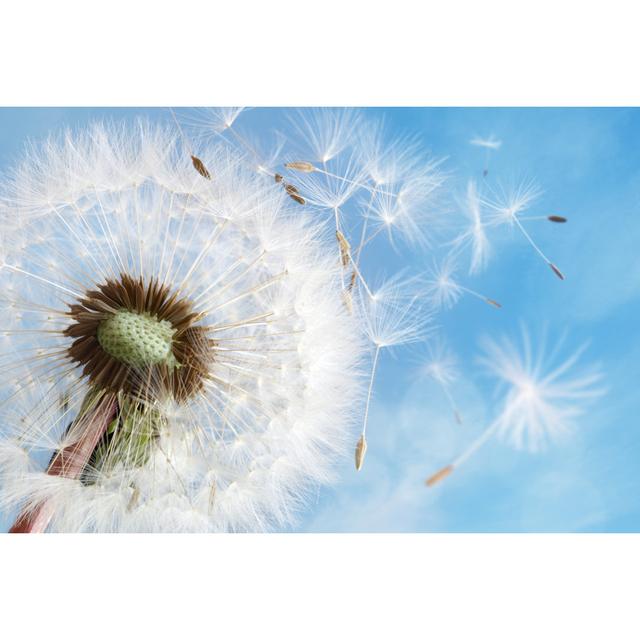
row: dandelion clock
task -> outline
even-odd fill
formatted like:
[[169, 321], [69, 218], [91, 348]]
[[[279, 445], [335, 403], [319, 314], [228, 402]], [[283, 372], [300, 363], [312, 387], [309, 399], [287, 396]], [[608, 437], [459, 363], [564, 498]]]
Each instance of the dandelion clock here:
[[331, 478], [333, 463], [342, 452], [352, 453], [354, 416], [360, 395], [358, 366], [363, 353], [356, 309], [345, 304], [336, 250], [324, 219], [313, 218], [274, 181], [245, 169], [229, 148], [213, 143], [196, 158], [176, 132], [140, 123], [130, 127], [97, 126], [29, 150], [26, 160], [4, 179], [1, 204], [0, 305], [2, 336], [0, 396], [0, 498], [3, 508], [17, 513], [12, 531], [253, 531], [288, 526], [301, 505], [305, 492]]

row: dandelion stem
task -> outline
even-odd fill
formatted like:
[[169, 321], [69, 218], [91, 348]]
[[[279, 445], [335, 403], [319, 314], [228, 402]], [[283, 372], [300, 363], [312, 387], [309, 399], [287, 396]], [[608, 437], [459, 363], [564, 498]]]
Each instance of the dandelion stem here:
[[[76, 441], [60, 450], [53, 457], [47, 470], [47, 475], [66, 477], [74, 480], [80, 476], [98, 443], [108, 426], [112, 422], [117, 410], [117, 401], [115, 395], [109, 394], [91, 402], [71, 426], [71, 429], [79, 431], [79, 435]], [[11, 533], [43, 533], [53, 516], [53, 510], [50, 504], [45, 501], [33, 508], [23, 511], [9, 531]]]

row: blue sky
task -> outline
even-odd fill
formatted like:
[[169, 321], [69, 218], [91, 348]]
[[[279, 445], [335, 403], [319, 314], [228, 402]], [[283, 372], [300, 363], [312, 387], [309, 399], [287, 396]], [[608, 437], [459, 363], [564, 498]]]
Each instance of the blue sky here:
[[[483, 151], [468, 144], [473, 135], [494, 135], [504, 143], [491, 157], [489, 180], [504, 182], [532, 178], [545, 190], [533, 212], [567, 215], [568, 225], [536, 224], [535, 237], [566, 275], [566, 282], [558, 281], [518, 235], [505, 228], [495, 239], [495, 256], [485, 272], [466, 283], [503, 303], [499, 312], [468, 297], [437, 318], [439, 326], [460, 359], [464, 376], [453, 389], [464, 417], [464, 425], [453, 425], [446, 401], [435, 384], [415, 378], [416, 349], [407, 348], [383, 355], [368, 431], [369, 449], [365, 466], [357, 475], [349, 458], [341, 468], [341, 482], [321, 492], [300, 523], [299, 531], [640, 531], [640, 431], [636, 385], [640, 377], [640, 300], [636, 292], [640, 274], [640, 163], [638, 159], [640, 109], [409, 108], [369, 110], [375, 115], [383, 114], [392, 132], [415, 132], [436, 156], [445, 157], [453, 186], [462, 186], [470, 176], [482, 181]], [[476, 365], [479, 336], [516, 335], [522, 321], [536, 338], [546, 331], [550, 341], [565, 333], [568, 348], [589, 342], [588, 359], [600, 362], [606, 377], [607, 395], [591, 407], [570, 439], [540, 454], [516, 452], [500, 441], [491, 441], [464, 467], [434, 489], [425, 489], [423, 479], [454, 456], [483, 429], [491, 415], [493, 387]], [[127, 118], [142, 113], [153, 119], [167, 120], [168, 111], [153, 109], [0, 109], [0, 170], [18, 160], [26, 138], [40, 139], [62, 127], [103, 118]], [[390, 274], [405, 261], [381, 244], [369, 256], [369, 265], [386, 264]], [[246, 113], [247, 127], [260, 131], [282, 115], [267, 108]], [[428, 254], [411, 254], [412, 268], [418, 270], [430, 262]]]

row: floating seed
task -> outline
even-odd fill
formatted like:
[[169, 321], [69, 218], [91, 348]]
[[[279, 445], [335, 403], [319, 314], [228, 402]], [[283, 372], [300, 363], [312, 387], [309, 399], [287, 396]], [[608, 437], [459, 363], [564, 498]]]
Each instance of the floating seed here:
[[555, 274], [562, 280], [566, 279], [565, 278], [561, 271], [552, 263], [550, 261], [548, 264]]
[[443, 468], [436, 473], [429, 477], [425, 482], [426, 485], [430, 487], [433, 486], [451, 474], [454, 468], [451, 464]]

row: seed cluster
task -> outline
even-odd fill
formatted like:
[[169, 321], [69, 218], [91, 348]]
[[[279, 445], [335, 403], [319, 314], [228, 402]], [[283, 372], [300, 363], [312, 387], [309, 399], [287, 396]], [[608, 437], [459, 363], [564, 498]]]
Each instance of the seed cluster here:
[[98, 327], [97, 335], [98, 341], [103, 349], [117, 360], [133, 366], [157, 365], [163, 363], [175, 368], [177, 362], [172, 352], [172, 345], [174, 330], [171, 324], [165, 320], [161, 320], [146, 313], [140, 314], [123, 309], [103, 320]]
[[114, 392], [122, 392], [143, 400], [171, 394], [177, 401], [183, 401], [193, 396], [201, 389], [213, 357], [215, 344], [208, 336], [209, 327], [196, 324], [200, 319], [189, 301], [153, 279], [149, 281], [123, 274], [118, 281], [108, 280], [97, 289], [89, 291], [70, 308], [69, 314], [73, 321], [65, 331], [65, 335], [74, 339], [68, 350], [68, 357], [83, 368], [83, 374], [88, 377], [96, 388]]

